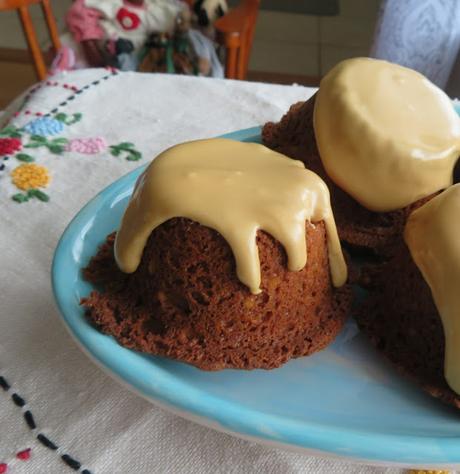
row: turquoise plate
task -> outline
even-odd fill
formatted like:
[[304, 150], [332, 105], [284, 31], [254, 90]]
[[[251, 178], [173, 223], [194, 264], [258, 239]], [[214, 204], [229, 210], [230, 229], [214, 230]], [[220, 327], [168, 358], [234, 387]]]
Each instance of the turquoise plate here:
[[[123, 348], [112, 338], [101, 334], [86, 322], [79, 300], [91, 291], [91, 285], [81, 279], [81, 271], [108, 233], [117, 229], [137, 178], [145, 167], [141, 167], [118, 180], [92, 199], [76, 216], [65, 231], [56, 249], [52, 272], [54, 292], [62, 317], [70, 332], [87, 354], [110, 374], [147, 399], [185, 417], [219, 430], [264, 443], [321, 455], [345, 457], [370, 463], [392, 463], [415, 466], [460, 466], [460, 419], [456, 412], [435, 401], [401, 378], [379, 357], [350, 322], [331, 346], [316, 355], [291, 361], [280, 369], [247, 371], [227, 370], [215, 373], [208, 373], [178, 362], [144, 354]], [[260, 142], [260, 128], [254, 128], [233, 133], [226, 137], [241, 141]]]

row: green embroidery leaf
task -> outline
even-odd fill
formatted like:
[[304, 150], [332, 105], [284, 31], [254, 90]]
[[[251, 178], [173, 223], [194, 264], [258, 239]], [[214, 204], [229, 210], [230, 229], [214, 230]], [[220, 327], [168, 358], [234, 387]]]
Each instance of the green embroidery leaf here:
[[0, 130], [0, 136], [4, 137], [17, 138], [21, 138], [22, 136], [19, 129], [13, 126], [8, 126]]
[[8, 126], [0, 130], [0, 135], [3, 136], [8, 135], [12, 132], [14, 131], [14, 127]]
[[48, 146], [49, 151], [54, 154], [62, 154], [64, 150], [64, 147], [60, 145], [50, 144]]
[[39, 200], [43, 202], [48, 202], [50, 199], [48, 195], [42, 191], [38, 189], [30, 189], [28, 192], [28, 196], [31, 197], [37, 198]]
[[137, 161], [142, 158], [142, 154], [134, 148], [136, 146], [130, 142], [123, 142], [118, 145], [114, 145], [110, 146], [111, 154], [116, 157], [120, 156], [124, 151], [126, 154], [126, 160], [131, 161]]
[[137, 161], [141, 159], [142, 157], [141, 153], [136, 150], [130, 150], [130, 152], [127, 157], [126, 159], [129, 161]]
[[70, 118], [67, 114], [63, 113], [58, 113], [53, 117], [57, 120], [62, 122], [67, 125], [72, 125], [78, 122], [82, 119], [82, 115], [81, 113], [77, 113], [73, 114]]
[[51, 143], [54, 145], [64, 145], [68, 143], [68, 140], [65, 138], [54, 138]]
[[76, 113], [74, 114], [73, 115], [73, 119], [67, 123], [70, 125], [74, 124], [78, 122], [82, 119], [82, 114], [80, 113]]
[[13, 194], [12, 198], [15, 202], [20, 203], [28, 202], [29, 198], [28, 196], [21, 193], [19, 193], [14, 195]]
[[111, 154], [115, 157], [116, 157], [120, 156], [121, 152], [121, 150], [115, 146], [110, 146]]
[[54, 116], [55, 119], [64, 123], [66, 123], [67, 118], [67, 114], [63, 113], [59, 113]]
[[33, 141], [41, 143], [46, 143], [47, 141], [46, 137], [44, 137], [40, 135], [32, 135], [31, 138]]
[[20, 161], [30, 163], [30, 162], [34, 162], [35, 160], [33, 157], [27, 154], [21, 153], [14, 155], [16, 156], [14, 157]]
[[38, 148], [42, 146], [44, 146], [44, 144], [40, 143], [30, 143], [26, 145], [24, 145], [24, 148]]
[[133, 149], [136, 146], [133, 143], [129, 142], [123, 142], [116, 146], [119, 146], [117, 147], [123, 150]]

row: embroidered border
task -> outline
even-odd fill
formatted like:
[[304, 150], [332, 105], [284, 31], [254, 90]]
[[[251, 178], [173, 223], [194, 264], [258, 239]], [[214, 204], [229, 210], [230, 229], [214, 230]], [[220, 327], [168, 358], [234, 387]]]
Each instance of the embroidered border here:
[[5, 392], [10, 395], [12, 401], [22, 412], [24, 420], [38, 442], [50, 450], [55, 451], [64, 463], [73, 470], [82, 474], [93, 474], [86, 468], [81, 463], [67, 453], [48, 437], [39, 431], [34, 417], [24, 398], [17, 393], [13, 391], [11, 386], [4, 377], [0, 375], [0, 387]]
[[74, 93], [69, 96], [48, 113], [43, 116], [47, 117], [56, 114], [60, 109], [68, 105], [72, 101], [76, 99], [76, 98], [87, 90], [91, 88], [100, 84], [100, 83], [118, 75], [120, 73], [115, 69], [110, 68], [110, 73], [100, 78], [95, 80], [79, 89], [77, 89]]
[[107, 69], [109, 73], [79, 88], [69, 84], [62, 84], [63, 89], [68, 89], [72, 91], [72, 94], [70, 95], [55, 107], [48, 113], [36, 112], [37, 113], [25, 108], [31, 98], [37, 91], [46, 86], [51, 87], [59, 86], [59, 83], [48, 80], [43, 81], [32, 89], [30, 91], [24, 99], [18, 111], [14, 113], [12, 117], [7, 121], [5, 125], [8, 125], [12, 119], [17, 117], [22, 114], [29, 115], [34, 115], [40, 117], [48, 117], [58, 112], [62, 108], [66, 106], [80, 95], [89, 89], [100, 84], [101, 82], [109, 80], [111, 78], [119, 75], [119, 71], [117, 69], [108, 67]]

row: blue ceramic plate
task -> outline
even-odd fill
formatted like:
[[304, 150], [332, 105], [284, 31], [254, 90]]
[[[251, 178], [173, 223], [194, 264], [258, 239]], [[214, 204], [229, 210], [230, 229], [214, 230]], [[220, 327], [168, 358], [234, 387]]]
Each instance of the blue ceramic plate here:
[[[81, 278], [81, 271], [108, 234], [117, 229], [137, 178], [145, 167], [141, 167], [118, 180], [100, 193], [81, 210], [65, 231], [56, 250], [52, 272], [54, 291], [65, 324], [86, 353], [109, 373], [149, 400], [195, 421], [243, 437], [307, 452], [346, 457], [371, 463], [396, 463], [402, 465], [460, 465], [460, 418], [454, 411], [433, 400], [397, 375], [373, 350], [350, 322], [333, 345], [316, 355], [291, 361], [281, 368], [270, 371], [248, 371], [227, 370], [215, 373], [208, 373], [178, 362], [147, 355], [123, 348], [112, 338], [101, 334], [87, 323], [78, 301], [93, 288]], [[228, 137], [236, 140], [260, 142], [260, 128], [232, 132]]]

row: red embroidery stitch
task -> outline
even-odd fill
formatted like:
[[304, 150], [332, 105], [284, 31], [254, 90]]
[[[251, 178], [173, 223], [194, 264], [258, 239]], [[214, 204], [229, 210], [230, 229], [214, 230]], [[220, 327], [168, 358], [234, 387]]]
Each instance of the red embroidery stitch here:
[[16, 138], [0, 138], [0, 156], [2, 156], [16, 153], [17, 151], [21, 150], [22, 146], [22, 143], [20, 139]]
[[31, 456], [31, 448], [29, 448], [19, 452], [16, 454], [16, 458], [20, 460], [25, 461], [29, 460]]
[[133, 30], [138, 28], [141, 23], [140, 18], [134, 13], [125, 8], [122, 7], [118, 12], [116, 17], [123, 29], [128, 30]]
[[7, 472], [8, 468], [7, 464], [5, 463], [0, 463], [0, 474], [5, 474]]

